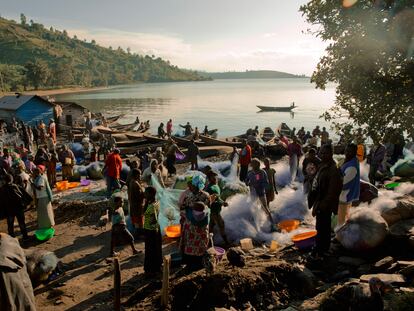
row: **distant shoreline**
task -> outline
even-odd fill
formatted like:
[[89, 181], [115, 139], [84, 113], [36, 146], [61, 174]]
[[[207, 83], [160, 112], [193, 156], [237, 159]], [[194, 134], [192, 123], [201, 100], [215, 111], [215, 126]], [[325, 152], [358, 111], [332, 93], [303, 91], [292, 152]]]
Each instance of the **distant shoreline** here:
[[[40, 90], [25, 91], [19, 92], [25, 95], [29, 95], [48, 96], [59, 95], [75, 93], [80, 93], [85, 92], [103, 90], [111, 88], [109, 87], [68, 87], [68, 88]], [[17, 92], [6, 92], [2, 94], [5, 96], [9, 95], [13, 95]]]

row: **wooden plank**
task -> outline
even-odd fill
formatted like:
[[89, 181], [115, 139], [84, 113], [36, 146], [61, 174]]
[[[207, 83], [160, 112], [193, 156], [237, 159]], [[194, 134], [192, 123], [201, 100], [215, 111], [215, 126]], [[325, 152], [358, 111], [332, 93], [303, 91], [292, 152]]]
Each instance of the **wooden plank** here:
[[118, 258], [115, 258], [114, 261], [114, 310], [116, 311], [120, 311], [121, 309], [121, 271]]
[[171, 257], [172, 256], [168, 255], [163, 257], [163, 277], [162, 281], [161, 298], [161, 306], [165, 308], [168, 304], [169, 290], [169, 281], [170, 267]]

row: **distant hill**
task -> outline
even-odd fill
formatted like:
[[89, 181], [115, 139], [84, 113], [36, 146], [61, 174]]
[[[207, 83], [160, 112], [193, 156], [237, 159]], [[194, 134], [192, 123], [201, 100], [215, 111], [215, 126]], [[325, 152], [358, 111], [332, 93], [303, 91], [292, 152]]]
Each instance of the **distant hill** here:
[[265, 79], [286, 78], [303, 78], [307, 76], [303, 75], [296, 75], [288, 73], [276, 71], [266, 70], [259, 70], [255, 71], [235, 72], [199, 72], [199, 74], [205, 77], [209, 77], [213, 79]]
[[182, 70], [165, 60], [153, 56], [132, 54], [129, 50], [106, 48], [99, 46], [94, 40], [87, 42], [76, 37], [70, 38], [65, 30], [61, 31], [51, 28], [47, 29], [41, 24], [31, 21], [27, 23], [26, 18], [22, 13], [20, 23], [0, 17], [0, 87], [5, 91], [15, 91], [27, 89], [50, 88], [69, 86], [102, 86], [140, 82], [193, 81], [206, 79], [192, 71]]

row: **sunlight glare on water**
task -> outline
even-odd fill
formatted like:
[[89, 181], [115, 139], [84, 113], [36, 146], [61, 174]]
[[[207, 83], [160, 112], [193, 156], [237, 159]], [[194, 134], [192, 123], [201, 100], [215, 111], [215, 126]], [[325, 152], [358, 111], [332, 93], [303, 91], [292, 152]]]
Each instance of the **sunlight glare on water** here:
[[[138, 84], [115, 87], [109, 89], [85, 93], [61, 95], [56, 99], [76, 102], [95, 112], [101, 112], [107, 115], [126, 114], [121, 123], [133, 122], [138, 115], [141, 120], [151, 120], [153, 133], [161, 122], [166, 122], [169, 118], [173, 118], [174, 130], [178, 130], [178, 123], [185, 124], [188, 120], [193, 126], [197, 126], [202, 130], [206, 124], [210, 129], [218, 128], [220, 137], [236, 135], [243, 133], [249, 128], [257, 125], [261, 127], [269, 126], [274, 129], [282, 122], [286, 122], [289, 126], [299, 128], [304, 125], [307, 130], [313, 129], [317, 123], [321, 126], [330, 126], [324, 121], [318, 117], [333, 105], [335, 96], [335, 88], [329, 85], [325, 91], [316, 90], [307, 77], [296, 79], [254, 79], [220, 80], [197, 82], [156, 83]], [[271, 106], [288, 106], [294, 101], [296, 106], [294, 114], [286, 112], [260, 112], [256, 105]]]

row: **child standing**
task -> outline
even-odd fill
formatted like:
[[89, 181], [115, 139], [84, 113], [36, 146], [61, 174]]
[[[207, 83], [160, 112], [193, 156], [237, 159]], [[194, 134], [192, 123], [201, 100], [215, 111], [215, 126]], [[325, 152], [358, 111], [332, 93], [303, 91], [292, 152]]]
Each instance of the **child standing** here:
[[124, 213], [122, 206], [123, 206], [123, 198], [116, 196], [114, 199], [114, 210], [112, 216], [112, 223], [111, 244], [111, 248], [110, 252], [111, 256], [116, 256], [119, 254], [114, 251], [115, 246], [121, 246], [126, 244], [130, 245], [134, 254], [138, 253], [134, 245], [134, 239], [132, 235], [128, 230], [126, 226], [126, 221]]
[[156, 199], [156, 188], [150, 186], [145, 189], [145, 196], [146, 200], [144, 210], [144, 224], [145, 246], [145, 251], [144, 270], [147, 275], [158, 273], [161, 271], [162, 257], [162, 240], [159, 223], [158, 222], [158, 215], [160, 207], [159, 203]]

